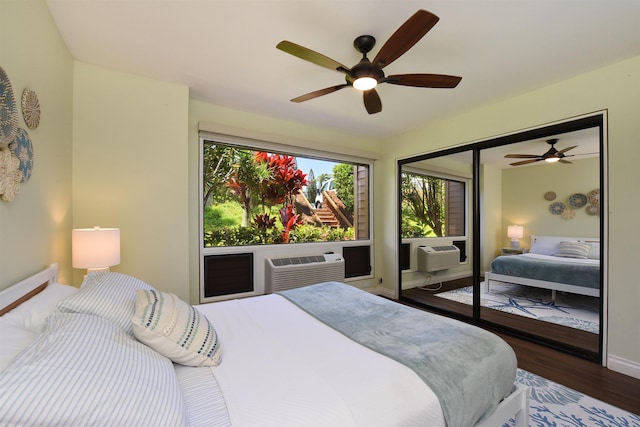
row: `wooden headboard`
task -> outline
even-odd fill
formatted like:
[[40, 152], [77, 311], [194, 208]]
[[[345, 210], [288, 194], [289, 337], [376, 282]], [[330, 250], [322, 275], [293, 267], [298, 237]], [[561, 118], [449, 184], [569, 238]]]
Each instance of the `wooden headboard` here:
[[39, 293], [47, 287], [49, 283], [53, 283], [57, 282], [58, 271], [58, 267], [57, 263], [53, 263], [48, 268], [37, 273], [23, 280], [0, 292], [0, 317]]

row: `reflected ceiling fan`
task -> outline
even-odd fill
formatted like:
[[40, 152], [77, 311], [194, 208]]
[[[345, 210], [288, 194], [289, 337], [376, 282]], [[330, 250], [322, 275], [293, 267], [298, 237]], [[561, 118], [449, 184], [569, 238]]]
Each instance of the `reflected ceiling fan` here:
[[372, 61], [367, 58], [367, 54], [374, 46], [376, 41], [374, 37], [369, 35], [363, 35], [356, 38], [353, 43], [355, 47], [363, 56], [359, 63], [350, 68], [326, 56], [304, 47], [286, 40], [279, 43], [276, 47], [285, 52], [310, 62], [345, 74], [346, 83], [322, 89], [291, 99], [292, 102], [302, 102], [335, 92], [346, 87], [351, 86], [363, 92], [364, 105], [369, 114], [375, 114], [382, 110], [381, 100], [375, 89], [377, 84], [386, 83], [405, 86], [435, 88], [455, 88], [461, 80], [461, 77], [437, 74], [402, 74], [385, 76], [383, 69], [405, 53], [423, 37], [440, 20], [437, 16], [425, 10], [419, 10], [399, 27], [383, 46]]
[[546, 141], [551, 147], [548, 151], [541, 155], [525, 154], [509, 154], [505, 155], [505, 158], [528, 159], [526, 160], [510, 163], [511, 166], [518, 166], [532, 163], [540, 161], [545, 161], [550, 163], [555, 162], [565, 163], [569, 164], [572, 163], [564, 158], [567, 157], [573, 157], [565, 155], [566, 152], [577, 147], [577, 146], [568, 147], [561, 150], [556, 150], [555, 145], [558, 141], [558, 139], [550, 139]]

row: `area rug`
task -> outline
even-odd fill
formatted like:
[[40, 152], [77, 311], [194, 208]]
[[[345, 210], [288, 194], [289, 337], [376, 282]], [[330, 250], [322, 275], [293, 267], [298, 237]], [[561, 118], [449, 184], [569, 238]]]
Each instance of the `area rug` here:
[[[640, 427], [640, 416], [623, 410], [524, 370], [518, 368], [516, 382], [530, 387], [529, 422], [529, 427]], [[516, 421], [512, 419], [509, 423], [505, 423], [503, 427], [512, 427]]]
[[[491, 290], [488, 294], [482, 281], [481, 286], [481, 305], [487, 307], [506, 312], [579, 329], [593, 333], [599, 333], [599, 305], [598, 298], [558, 292], [554, 302], [551, 298], [551, 291], [533, 287], [504, 283], [496, 283], [491, 285]], [[466, 287], [436, 294], [436, 296], [466, 304], [472, 305], [472, 287]]]

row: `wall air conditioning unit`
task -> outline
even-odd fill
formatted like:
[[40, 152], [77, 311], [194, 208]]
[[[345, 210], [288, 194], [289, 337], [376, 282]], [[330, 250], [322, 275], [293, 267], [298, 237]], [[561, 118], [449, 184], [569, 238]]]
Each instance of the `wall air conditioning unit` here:
[[458, 266], [460, 262], [460, 254], [459, 250], [456, 246], [450, 245], [452, 246], [439, 246], [429, 247], [421, 246], [417, 248], [418, 252], [417, 261], [418, 259], [418, 270], [424, 272], [433, 272], [447, 269]]
[[345, 281], [345, 265], [344, 260], [341, 255], [335, 254], [323, 254], [325, 255], [271, 259], [266, 259], [265, 292], [269, 293], [296, 288], [313, 284], [330, 281]]

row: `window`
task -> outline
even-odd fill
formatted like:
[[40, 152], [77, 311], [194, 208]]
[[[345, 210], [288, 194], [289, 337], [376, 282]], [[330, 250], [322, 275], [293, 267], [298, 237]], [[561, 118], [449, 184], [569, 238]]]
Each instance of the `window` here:
[[202, 147], [202, 226], [204, 247], [254, 245], [359, 240], [369, 239], [369, 166], [342, 160], [321, 159], [308, 157], [294, 153], [267, 151], [204, 139]]
[[402, 217], [401, 232], [403, 238], [440, 237], [465, 236], [466, 230], [466, 181], [458, 180], [430, 175], [425, 173], [403, 172], [401, 177], [402, 207]]

